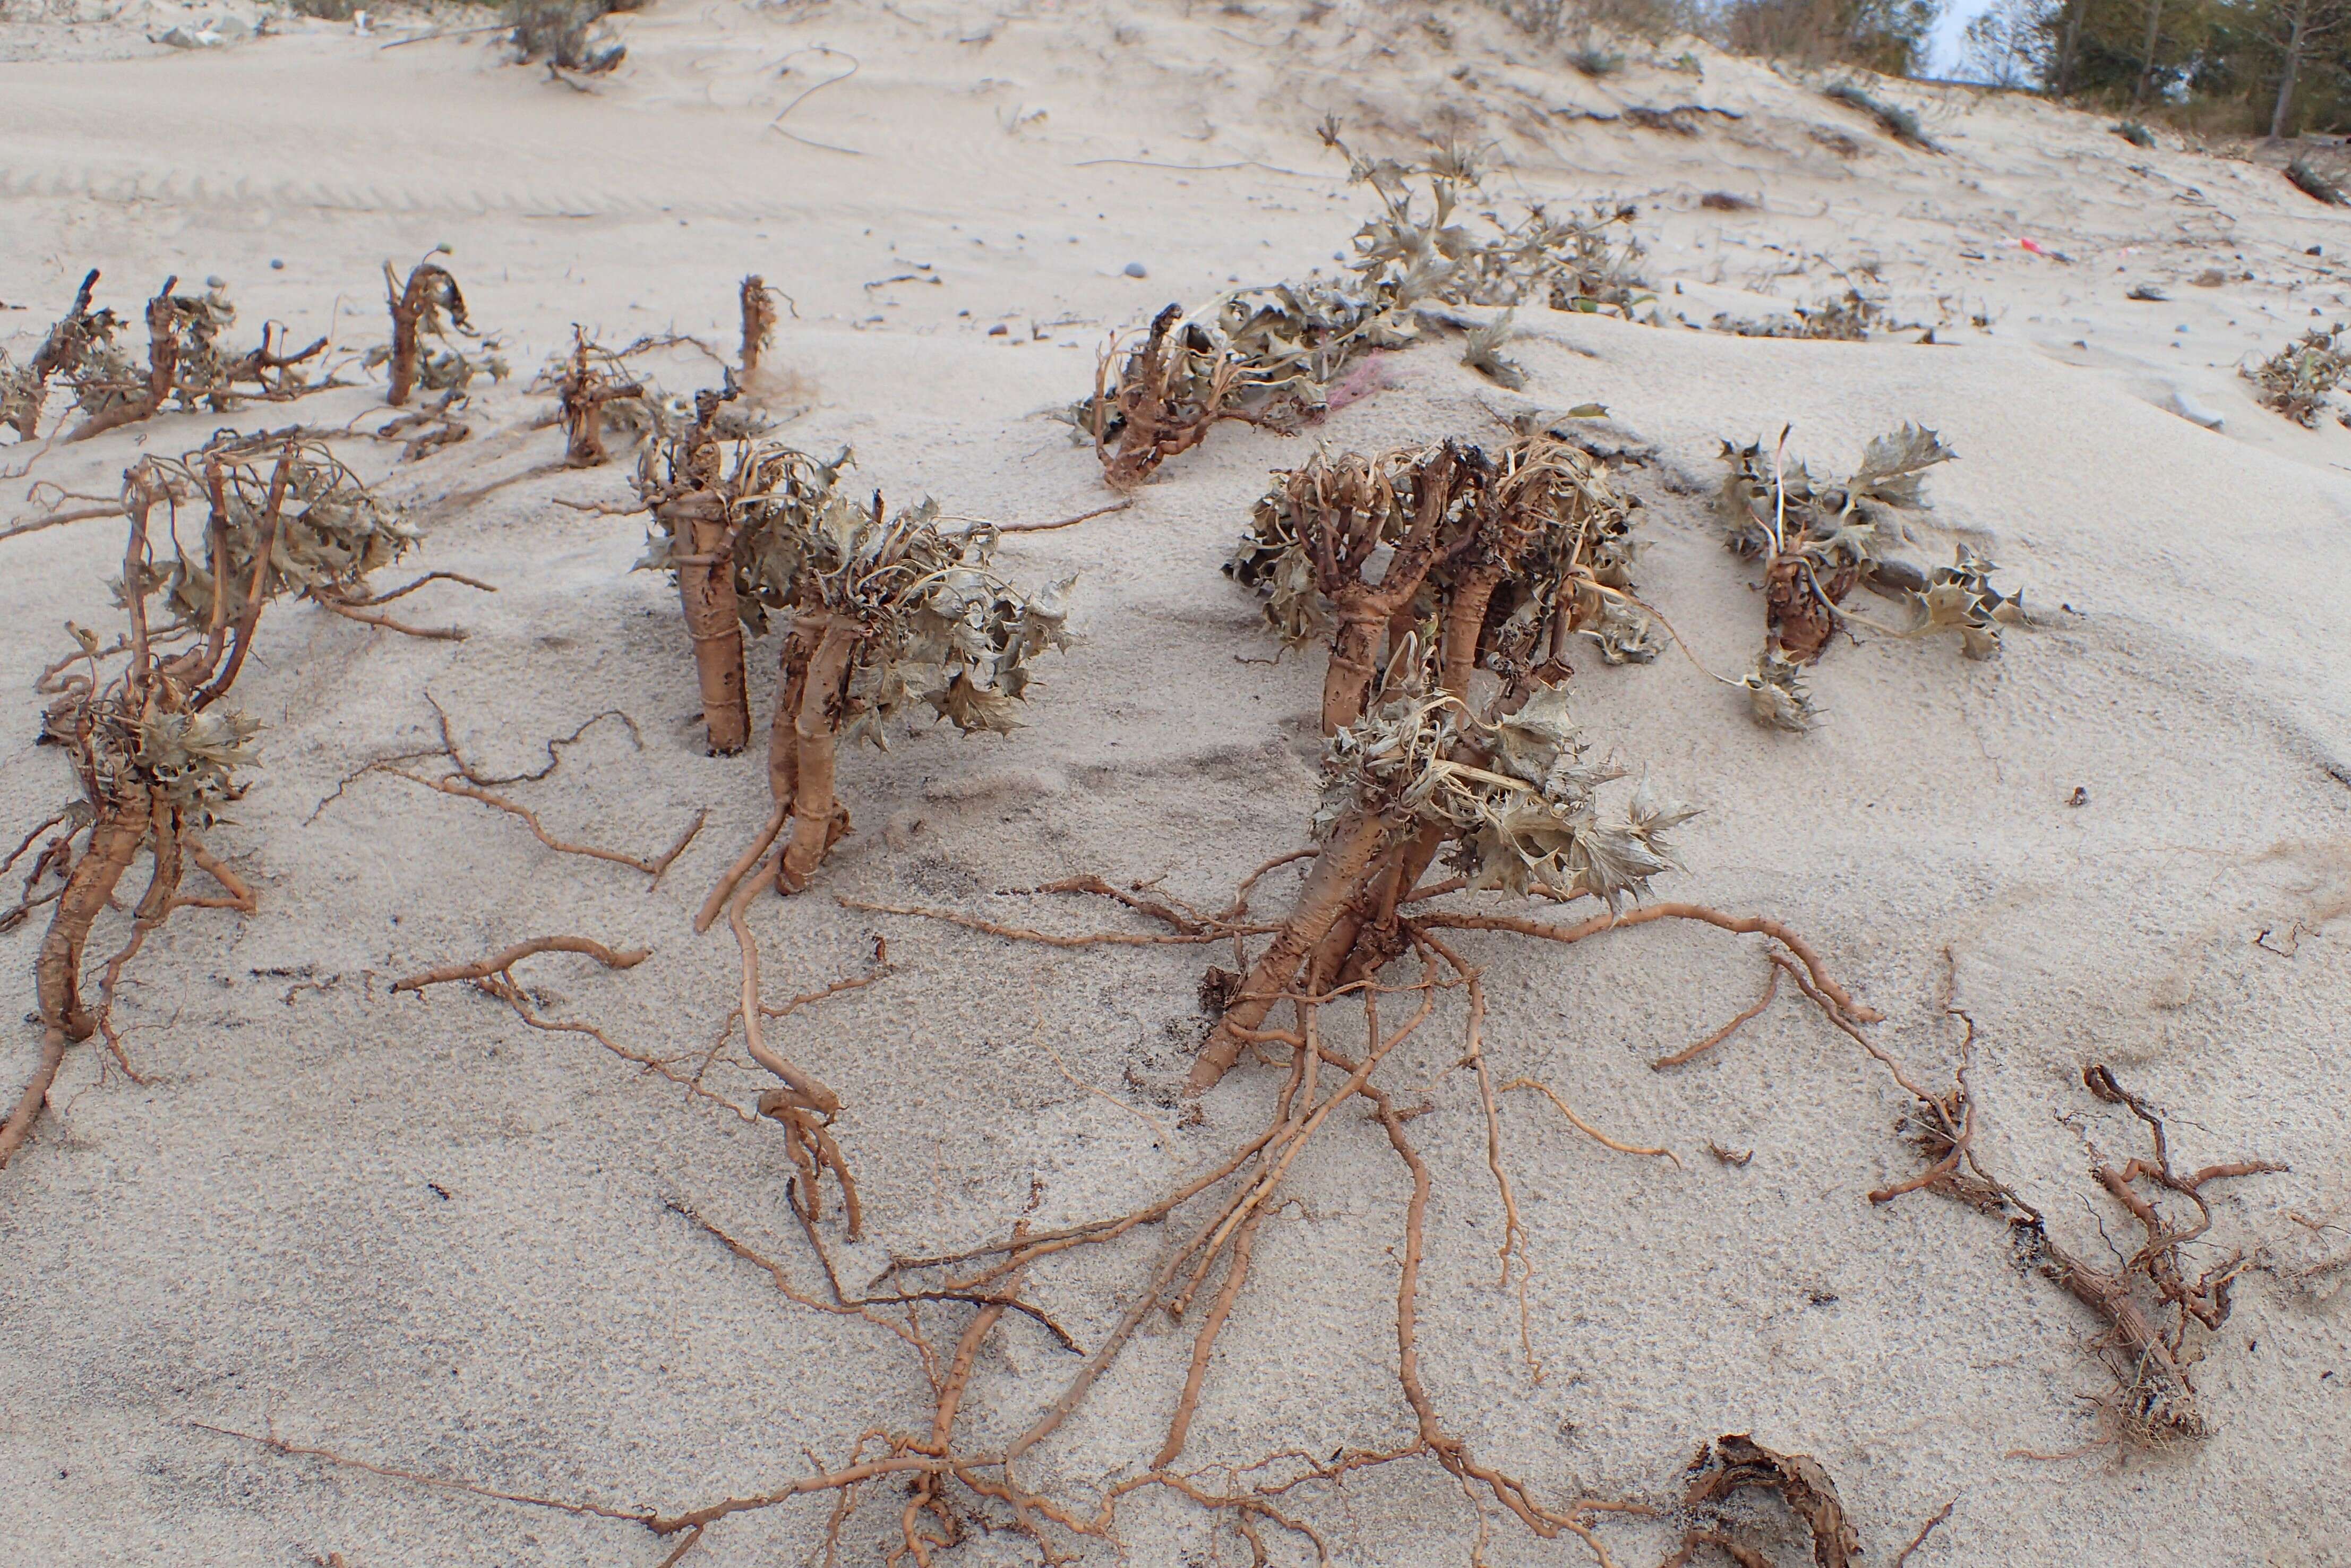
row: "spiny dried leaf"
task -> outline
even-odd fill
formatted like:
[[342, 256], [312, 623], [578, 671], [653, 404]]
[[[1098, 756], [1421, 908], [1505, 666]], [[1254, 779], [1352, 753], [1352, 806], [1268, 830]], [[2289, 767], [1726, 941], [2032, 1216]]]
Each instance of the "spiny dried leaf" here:
[[1462, 362], [1508, 390], [1522, 390], [1527, 382], [1523, 369], [1501, 352], [1502, 346], [1510, 340], [1513, 311], [1506, 310], [1487, 325], [1471, 329], [1467, 335]]
[[1853, 494], [1893, 507], [1913, 509], [1924, 506], [1923, 477], [1926, 469], [1953, 459], [1958, 455], [1942, 442], [1936, 432], [1907, 423], [1899, 430], [1873, 439], [1865, 449], [1864, 461], [1847, 484]]
[[1396, 675], [1365, 717], [1332, 736], [1326, 747], [1323, 796], [1314, 821], [1318, 836], [1328, 836], [1343, 820], [1358, 813], [1442, 828], [1453, 843], [1448, 862], [1476, 886], [1524, 894], [1539, 884], [1564, 893], [1588, 893], [1615, 908], [1626, 895], [1642, 895], [1653, 877], [1676, 866], [1663, 836], [1695, 812], [1660, 800], [1643, 785], [1623, 821], [1602, 821], [1595, 799], [1599, 786], [1624, 776], [1621, 768], [1587, 763], [1562, 688], [1539, 687], [1516, 713], [1487, 725], [1451, 695], [1434, 689], [1434, 671], [1409, 648], [1391, 665]]
[[1928, 587], [1911, 595], [1920, 613], [1908, 633], [1915, 636], [1952, 630], [1962, 635], [1964, 652], [1970, 659], [1989, 660], [2001, 652], [2000, 628], [2002, 624], [2031, 625], [2021, 594], [2011, 598], [1992, 587], [1988, 578], [1998, 568], [1962, 544], [1957, 547], [1955, 565], [1935, 569]]
[[1767, 650], [1740, 684], [1748, 692], [1752, 716], [1761, 726], [1802, 734], [1816, 727], [1820, 715], [1801, 678], [1800, 666], [1774, 656]]
[[[733, 565], [738, 612], [749, 631], [763, 632], [774, 614], [845, 616], [859, 626], [841, 734], [885, 747], [885, 725], [922, 706], [965, 732], [1007, 733], [1019, 727], [1014, 705], [1026, 699], [1036, 656], [1069, 647], [1068, 601], [1074, 577], [1026, 595], [995, 573], [989, 562], [998, 536], [989, 528], [959, 534], [941, 530], [933, 500], [886, 517], [879, 494], [861, 504], [842, 487], [852, 456], [846, 448], [829, 462], [768, 442], [719, 438], [714, 420], [646, 455], [637, 482], [649, 505], [700, 473], [725, 503], [734, 539]], [[639, 569], [674, 569], [681, 541], [657, 524]]]

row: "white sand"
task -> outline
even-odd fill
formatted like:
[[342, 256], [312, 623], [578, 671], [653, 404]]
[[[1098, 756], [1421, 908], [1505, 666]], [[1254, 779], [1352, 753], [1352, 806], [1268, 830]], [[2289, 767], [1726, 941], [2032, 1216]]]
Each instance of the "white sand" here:
[[[1039, 414], [1090, 383], [1097, 343], [1168, 299], [1273, 280], [1344, 248], [1368, 195], [1347, 187], [1312, 126], [1326, 110], [1380, 148], [1426, 132], [1489, 138], [1499, 195], [1640, 204], [1669, 312], [1806, 303], [1873, 267], [1900, 319], [1934, 326], [1860, 345], [1750, 340], [1522, 311], [1524, 396], [1479, 380], [1441, 343], [1393, 361], [1396, 386], [1333, 415], [1333, 445], [1492, 435], [1492, 414], [1607, 403], [1617, 439], [1653, 450], [1642, 585], [1710, 667], [1743, 666], [1761, 632], [1752, 574], [1716, 542], [1716, 447], [1794, 424], [1792, 447], [1828, 467], [1914, 418], [1953, 443], [1928, 489], [1945, 524], [2023, 584], [2043, 626], [1971, 665], [1948, 643], [1839, 646], [1818, 669], [1829, 726], [1808, 738], [1760, 730], [1734, 695], [1676, 657], [1581, 671], [1578, 709], [1594, 743], [1705, 808], [1662, 894], [1782, 916], [1888, 1019], [1877, 1032], [1940, 1082], [1956, 1059], [1945, 951], [1978, 1029], [1987, 1156], [2088, 1256], [2137, 1233], [2087, 1174], [2139, 1134], [2082, 1091], [2093, 1061], [2172, 1112], [2180, 1165], [2250, 1156], [2293, 1173], [2224, 1185], [2200, 1263], [2260, 1249], [2196, 1375], [2218, 1434], [2192, 1449], [2033, 1461], [2097, 1437], [2095, 1322], [2022, 1272], [1997, 1222], [1928, 1194], [1874, 1209], [1864, 1193], [1917, 1167], [1895, 1133], [1905, 1097], [1792, 995], [1702, 1063], [1646, 1070], [1750, 1001], [1765, 972], [1756, 940], [1645, 926], [1572, 952], [1470, 938], [1504, 1074], [1550, 1081], [1588, 1117], [1686, 1166], [1612, 1154], [1529, 1095], [1504, 1104], [1535, 1264], [1531, 1380], [1510, 1293], [1495, 1288], [1499, 1216], [1456, 1024], [1431, 1027], [1395, 1078], [1436, 1082], [1415, 1129], [1435, 1175], [1423, 1366], [1446, 1417], [1547, 1497], [1678, 1498], [1680, 1470], [1727, 1430], [1813, 1454], [1884, 1564], [1948, 1500], [1951, 1518], [1911, 1560], [1943, 1564], [2351, 1563], [2351, 1339], [2345, 1298], [2294, 1276], [2351, 1243], [2351, 431], [2304, 432], [2253, 402], [2241, 356], [2345, 310], [2351, 222], [2287, 187], [2273, 168], [2165, 148], [2141, 152], [2096, 120], [2013, 98], [1890, 88], [1949, 154], [1902, 150], [1798, 82], [1705, 52], [1703, 80], [1638, 59], [1595, 85], [1479, 10], [1288, 5], [688, 5], [627, 17], [621, 74], [580, 94], [477, 38], [375, 39], [299, 20], [250, 45], [166, 51], [129, 23], [0, 25], [0, 293], [21, 356], [91, 265], [133, 307], [168, 271], [354, 349], [382, 334], [376, 270], [452, 245], [474, 312], [526, 371], [580, 321], [615, 344], [645, 332], [731, 333], [734, 283], [751, 269], [789, 291], [776, 356], [813, 385], [815, 408], [783, 429], [810, 450], [852, 442], [862, 473], [977, 517], [1053, 519], [1105, 501], [1093, 459]], [[551, 929], [644, 945], [634, 971], [538, 959], [525, 974], [615, 1039], [665, 1053], [706, 1046], [730, 1006], [736, 960], [723, 933], [697, 938], [691, 915], [766, 812], [758, 765], [704, 757], [672, 591], [632, 574], [640, 523], [556, 507], [551, 497], [619, 501], [619, 467], [428, 504], [559, 455], [521, 379], [475, 401], [477, 434], [388, 472], [428, 527], [423, 565], [494, 580], [494, 598], [441, 585], [406, 602], [464, 644], [416, 643], [286, 606], [236, 695], [266, 722], [266, 767], [215, 843], [260, 890], [262, 913], [183, 912], [137, 961], [117, 1011], [144, 1087], [78, 1048], [31, 1147], [0, 1177], [0, 1559], [38, 1564], [654, 1564], [671, 1545], [629, 1525], [488, 1500], [285, 1458], [191, 1426], [235, 1427], [504, 1489], [616, 1506], [692, 1506], [837, 1463], [862, 1428], [928, 1420], [910, 1355], [870, 1325], [799, 1309], [672, 1210], [684, 1202], [820, 1281], [786, 1207], [773, 1128], [687, 1106], [592, 1045], [454, 989], [393, 1002], [390, 978]], [[1003, 744], [925, 734], [844, 769], [858, 829], [821, 890], [757, 911], [771, 999], [822, 985], [887, 932], [896, 971], [778, 1028], [779, 1043], [841, 1091], [843, 1143], [862, 1179], [858, 1281], [892, 1250], [1115, 1212], [1209, 1161], [1263, 1117], [1273, 1073], [1238, 1073], [1164, 1143], [1147, 1089], [1180, 1068], [1200, 1028], [1192, 948], [1054, 951], [838, 907], [832, 890], [1079, 931], [1110, 912], [995, 891], [1092, 870], [1215, 903], [1251, 864], [1300, 841], [1314, 790], [1316, 660], [1272, 653], [1254, 604], [1216, 570], [1270, 469], [1305, 444], [1221, 429], [1128, 513], [1008, 545], [1017, 578], [1081, 573], [1081, 648], [1047, 664], [1029, 727]], [[1406, 1194], [1377, 1127], [1347, 1120], [1299, 1166], [1223, 1343], [1186, 1462], [1241, 1461], [1292, 1446], [1395, 1445], [1395, 1249]], [[71, 796], [61, 758], [34, 746], [32, 677], [62, 644], [58, 622], [106, 624], [121, 536], [102, 521], [0, 544], [0, 833], [12, 842]], [[338, 778], [428, 734], [430, 691], [487, 767], [532, 766], [545, 738], [609, 706], [629, 713], [518, 787], [558, 831], [652, 852], [699, 806], [712, 824], [653, 897], [643, 877], [543, 851], [516, 822], [380, 775], [315, 809]], [[1306, 1490], [1295, 1503], [1347, 1563], [1464, 1562], [1476, 1534], [1461, 1492], [1432, 1463]], [[1176, 1399], [1189, 1330], [1148, 1338], [1025, 1477], [1074, 1500], [1147, 1461]], [[966, 1423], [974, 1444], [1003, 1440], [1051, 1397], [1073, 1362], [1016, 1322], [982, 1362]], [[1033, 1294], [1098, 1343], [1162, 1244], [1155, 1234], [1040, 1271]], [[173, 416], [48, 455], [10, 484], [104, 492], [142, 449], [194, 446], [220, 420]], [[721, 1523], [688, 1561], [719, 1566], [802, 1560], [829, 1511], [813, 1499]], [[1121, 1516], [1138, 1563], [1246, 1561], [1188, 1504], [1138, 1496]], [[1717, 106], [1684, 138], [1571, 117], [1624, 104]], [[41, 918], [0, 937], [0, 986], [27, 1011]], [[239, 423], [341, 422], [380, 394], [334, 392]], [[1603, 1527], [1623, 1563], [1646, 1563], [1678, 1536], [1667, 1521]], [[867, 1561], [894, 1530], [898, 1494], [877, 1490], [844, 1542]], [[1588, 1560], [1498, 1522], [1490, 1561]], [[38, 1032], [16, 1030], [0, 1055], [12, 1098]], [[772, 688], [773, 642], [753, 647], [755, 713]], [[1034, 1560], [1002, 1533], [956, 1561]], [[689, 388], [716, 374], [689, 350], [663, 371]], [[1701, 193], [1730, 189], [1762, 210], [1718, 213]], [[1701, 1152], [1708, 1139], [1755, 1153], [1743, 1170]], [[1846, 131], [1865, 151], [1839, 157], [1810, 128]]]

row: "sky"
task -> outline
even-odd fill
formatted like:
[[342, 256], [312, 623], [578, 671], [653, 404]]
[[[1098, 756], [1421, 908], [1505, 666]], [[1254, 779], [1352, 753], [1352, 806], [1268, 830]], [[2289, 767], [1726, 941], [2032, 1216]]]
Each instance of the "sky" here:
[[1948, 78], [1958, 73], [1963, 35], [1968, 23], [1989, 7], [1990, 0], [1947, 0], [1930, 36], [1928, 61], [1925, 74]]

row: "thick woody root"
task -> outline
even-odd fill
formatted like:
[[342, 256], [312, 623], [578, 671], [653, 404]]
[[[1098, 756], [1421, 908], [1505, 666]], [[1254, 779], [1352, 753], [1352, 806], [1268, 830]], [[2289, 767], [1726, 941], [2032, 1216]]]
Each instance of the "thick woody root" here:
[[[1217, 422], [1249, 418], [1233, 405], [1240, 389], [1240, 368], [1224, 355], [1200, 355], [1183, 340], [1180, 307], [1170, 304], [1154, 319], [1141, 344], [1130, 350], [1118, 367], [1114, 391], [1110, 383], [1119, 348], [1114, 339], [1103, 350], [1098, 365], [1091, 431], [1107, 483], [1119, 491], [1141, 486], [1163, 462], [1200, 444]], [[1108, 430], [1113, 411], [1120, 424], [1114, 444]]]
[[709, 750], [714, 755], [733, 755], [747, 745], [750, 724], [742, 631], [735, 583], [732, 533], [724, 499], [711, 491], [695, 491], [655, 506], [656, 517], [688, 549], [675, 558], [683, 613], [694, 653]]
[[746, 276], [739, 287], [740, 320], [739, 373], [742, 383], [748, 385], [758, 373], [763, 353], [772, 340], [777, 319], [773, 294], [759, 275]]

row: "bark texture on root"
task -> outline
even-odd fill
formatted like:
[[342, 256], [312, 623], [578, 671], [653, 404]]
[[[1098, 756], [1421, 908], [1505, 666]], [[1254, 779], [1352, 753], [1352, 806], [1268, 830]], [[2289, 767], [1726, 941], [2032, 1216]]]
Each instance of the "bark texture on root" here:
[[738, 753], [748, 741], [749, 724], [743, 638], [736, 591], [731, 534], [723, 498], [708, 491], [696, 491], [655, 507], [656, 517], [686, 550], [677, 558], [677, 579], [685, 623], [693, 647], [709, 747], [714, 756]]

